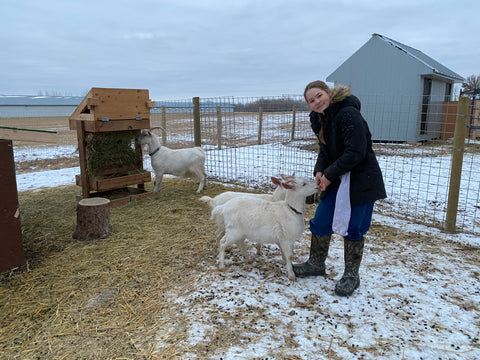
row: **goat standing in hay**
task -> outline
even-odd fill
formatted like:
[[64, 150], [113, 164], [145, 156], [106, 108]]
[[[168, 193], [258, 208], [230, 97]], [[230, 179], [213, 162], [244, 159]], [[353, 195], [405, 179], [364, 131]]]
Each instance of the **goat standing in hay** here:
[[304, 216], [306, 197], [312, 195], [318, 191], [318, 186], [315, 180], [298, 177], [294, 179], [280, 180], [272, 177], [272, 181], [286, 190], [285, 200], [275, 202], [253, 197], [235, 197], [223, 204], [215, 207], [212, 212], [212, 217], [224, 224], [225, 233], [220, 240], [219, 249], [219, 270], [225, 269], [224, 259], [226, 247], [233, 244], [239, 244], [247, 238], [251, 241], [262, 243], [274, 243], [279, 246], [286, 266], [288, 277], [292, 282], [296, 279], [293, 271], [292, 260], [294, 243], [301, 235], [305, 229]]
[[199, 182], [197, 193], [201, 192], [206, 184], [207, 180], [205, 169], [205, 151], [199, 147], [180, 149], [173, 150], [161, 145], [156, 135], [151, 132], [150, 130], [144, 129], [136, 140], [139, 144], [148, 146], [148, 151], [151, 158], [151, 164], [155, 174], [155, 178], [153, 192], [158, 194], [164, 174], [168, 174], [186, 178], [191, 178]]
[[[286, 191], [282, 186], [277, 186], [273, 193], [267, 193], [263, 194], [259, 193], [253, 193], [229, 191], [224, 192], [212, 198], [208, 196], [203, 196], [199, 199], [200, 201], [208, 204], [212, 211], [212, 214], [214, 208], [225, 203], [230, 200], [237, 197], [251, 197], [263, 199], [269, 201], [280, 201], [285, 199]], [[211, 220], [215, 219], [217, 227], [216, 233], [217, 245], [220, 239], [225, 235], [225, 227], [223, 217], [218, 212], [216, 217], [211, 216]], [[249, 257], [244, 245], [244, 241], [240, 241], [237, 245], [245, 259], [249, 261]], [[261, 243], [256, 243], [257, 254], [261, 254]], [[294, 174], [290, 177], [284, 175], [280, 175], [285, 179], [293, 179]], [[276, 178], [275, 177], [276, 181], [281, 181]]]

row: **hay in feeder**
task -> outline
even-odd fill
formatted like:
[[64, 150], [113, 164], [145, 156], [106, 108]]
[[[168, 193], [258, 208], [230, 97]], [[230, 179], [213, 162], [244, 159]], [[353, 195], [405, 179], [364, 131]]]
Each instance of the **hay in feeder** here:
[[131, 130], [127, 131], [121, 131], [93, 133], [87, 132], [85, 136], [85, 147], [87, 162], [87, 171], [90, 178], [97, 179], [103, 179], [134, 174], [144, 172], [143, 165], [142, 151], [140, 146], [135, 143], [135, 138], [140, 135], [140, 130]]

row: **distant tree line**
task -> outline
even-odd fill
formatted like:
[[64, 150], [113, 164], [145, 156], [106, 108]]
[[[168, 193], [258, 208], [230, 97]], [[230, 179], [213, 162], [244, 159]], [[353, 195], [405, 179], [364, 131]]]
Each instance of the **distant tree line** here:
[[462, 83], [462, 87], [461, 91], [464, 93], [468, 94], [472, 94], [474, 89], [480, 89], [480, 75], [471, 75], [466, 78], [465, 82]]
[[279, 112], [292, 111], [294, 108], [298, 111], [308, 111], [309, 107], [303, 99], [296, 99], [289, 97], [279, 98], [273, 99], [261, 98], [255, 101], [251, 102], [235, 104], [234, 111], [237, 112], [258, 112], [261, 107], [263, 112]]

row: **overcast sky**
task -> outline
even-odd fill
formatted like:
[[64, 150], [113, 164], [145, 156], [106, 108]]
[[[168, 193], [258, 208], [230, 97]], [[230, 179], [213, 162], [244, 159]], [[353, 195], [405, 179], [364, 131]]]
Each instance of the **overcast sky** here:
[[398, 1], [358, 0], [62, 0], [1, 0], [0, 5], [1, 20], [0, 25], [0, 95], [36, 95], [44, 92], [83, 96], [93, 87], [134, 88], [149, 89], [151, 99], [160, 100], [226, 96], [271, 96], [303, 93], [304, 85], [313, 80], [323, 80], [370, 39], [373, 33], [378, 33], [420, 50], [463, 77], [480, 73], [480, 38], [478, 32], [480, 0], [457, 1], [433, 0]]

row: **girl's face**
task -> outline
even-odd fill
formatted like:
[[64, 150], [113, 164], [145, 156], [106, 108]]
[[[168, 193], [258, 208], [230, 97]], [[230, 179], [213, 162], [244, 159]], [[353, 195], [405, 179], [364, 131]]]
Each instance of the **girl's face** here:
[[305, 97], [310, 108], [315, 112], [323, 114], [325, 110], [330, 106], [331, 99], [329, 93], [319, 88], [312, 88], [306, 91]]

